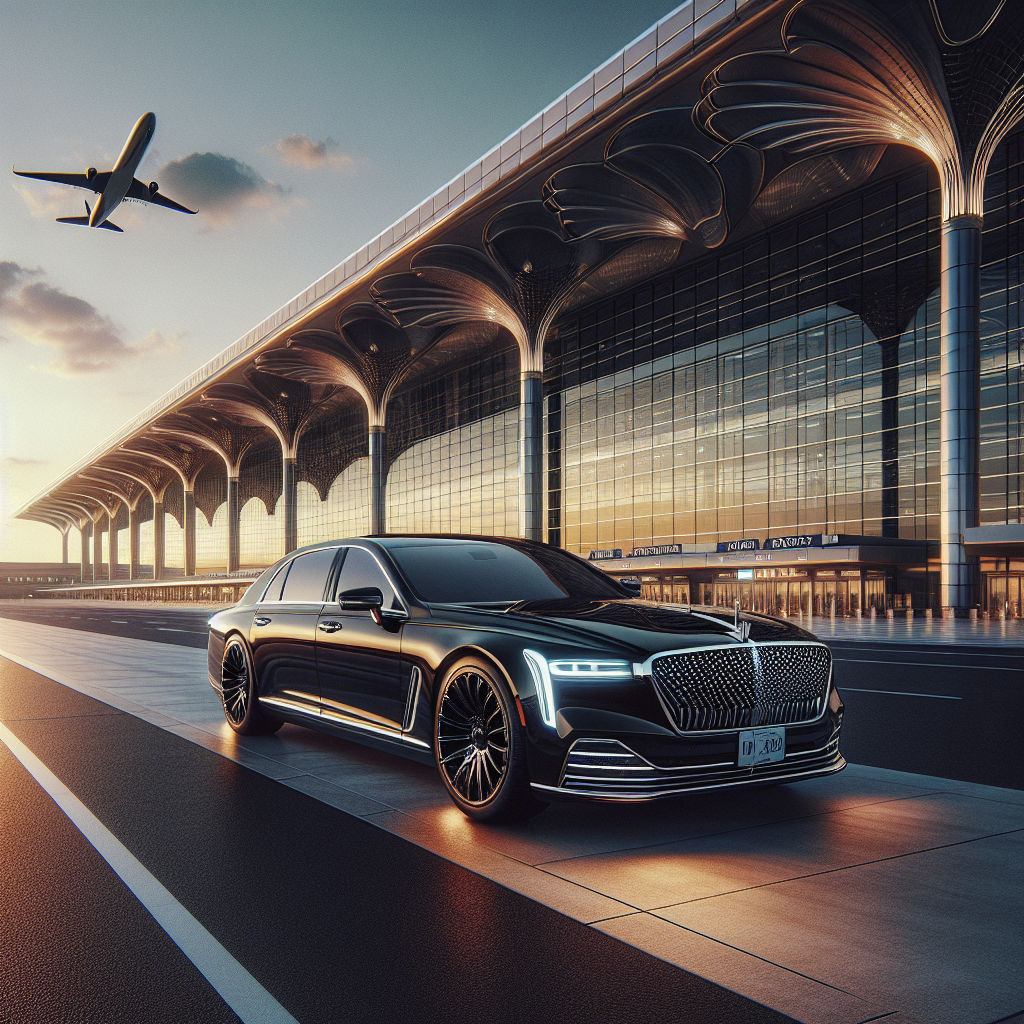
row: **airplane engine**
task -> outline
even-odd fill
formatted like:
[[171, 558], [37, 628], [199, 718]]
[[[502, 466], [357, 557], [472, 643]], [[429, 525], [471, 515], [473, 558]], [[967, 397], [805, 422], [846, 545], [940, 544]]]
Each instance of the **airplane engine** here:
[[97, 173], [96, 167], [89, 167], [86, 171], [86, 178], [90, 181], [94, 179]]
[[148, 187], [151, 195], [155, 195], [158, 190], [158, 183], [155, 181], [151, 181]]

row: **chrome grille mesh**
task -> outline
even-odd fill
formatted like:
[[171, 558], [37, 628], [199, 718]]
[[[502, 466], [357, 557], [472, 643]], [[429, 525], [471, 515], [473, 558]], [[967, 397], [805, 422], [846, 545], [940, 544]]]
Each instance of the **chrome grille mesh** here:
[[652, 679], [680, 731], [712, 731], [795, 723], [815, 720], [825, 711], [832, 656], [825, 645], [810, 643], [779, 643], [754, 645], [732, 645], [656, 657], [652, 663]]

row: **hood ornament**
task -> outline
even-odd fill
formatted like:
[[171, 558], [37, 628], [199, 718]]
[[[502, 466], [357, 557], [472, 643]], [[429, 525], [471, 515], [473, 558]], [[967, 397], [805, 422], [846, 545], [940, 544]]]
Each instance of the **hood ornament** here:
[[737, 599], [734, 604], [734, 629], [738, 635], [741, 642], [746, 642], [749, 637], [751, 627], [751, 623], [745, 620], [741, 622], [740, 613], [740, 603]]

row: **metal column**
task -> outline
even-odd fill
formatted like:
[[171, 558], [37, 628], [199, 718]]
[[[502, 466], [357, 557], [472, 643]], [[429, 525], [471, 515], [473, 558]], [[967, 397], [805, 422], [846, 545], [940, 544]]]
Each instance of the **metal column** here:
[[116, 579], [119, 559], [118, 550], [118, 541], [116, 523], [116, 514], [108, 517], [108, 579], [112, 580]]
[[62, 556], [62, 563], [67, 564], [69, 560], [69, 529], [64, 529], [61, 534]]
[[93, 577], [94, 581], [100, 581], [103, 577], [103, 570], [102, 543], [103, 531], [101, 523], [103, 517], [99, 517], [93, 525]]
[[196, 512], [194, 491], [190, 486], [184, 489], [184, 573], [186, 577], [194, 576], [196, 571]]
[[135, 506], [129, 509], [129, 578], [135, 580], [140, 578], [140, 504], [138, 501]]
[[233, 476], [229, 474], [227, 482], [227, 539], [228, 543], [227, 562], [227, 572], [233, 572], [238, 570], [240, 562], [240, 550], [239, 527], [240, 512], [239, 501], [239, 481], [237, 475]]
[[370, 427], [368, 439], [370, 504], [370, 517], [369, 528], [371, 534], [382, 534], [386, 532], [385, 498], [386, 477], [385, 472], [385, 432], [383, 427]]
[[292, 551], [297, 547], [297, 458], [284, 456], [283, 461], [283, 488], [282, 497], [284, 517], [284, 555]]
[[978, 423], [980, 400], [979, 361], [980, 258], [981, 218], [965, 216], [956, 218], [942, 225], [941, 260], [940, 479], [940, 557], [941, 561], [940, 598], [942, 608], [961, 613], [979, 601], [977, 558], [968, 555], [963, 542], [964, 530], [978, 525], [979, 477]]
[[81, 582], [84, 583], [91, 581], [90, 548], [90, 540], [92, 529], [92, 522], [86, 521], [80, 528], [81, 556]]
[[165, 548], [165, 529], [164, 504], [162, 500], [154, 503], [153, 527], [154, 545], [154, 554], [153, 575], [154, 581], [164, 578]]
[[542, 382], [540, 372], [526, 371], [521, 374], [521, 399], [519, 425], [519, 446], [520, 454], [519, 477], [519, 517], [520, 533], [523, 538], [538, 541], [543, 541], [543, 464], [544, 452]]

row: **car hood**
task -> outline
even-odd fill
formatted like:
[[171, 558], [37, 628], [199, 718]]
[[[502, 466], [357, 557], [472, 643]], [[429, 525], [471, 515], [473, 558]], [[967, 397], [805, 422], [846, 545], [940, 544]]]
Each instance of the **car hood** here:
[[[579, 644], [605, 646], [610, 643], [646, 656], [667, 650], [742, 642], [731, 615], [727, 612], [695, 611], [679, 606], [674, 607], [647, 601], [629, 599], [606, 601], [555, 600], [521, 602], [501, 612], [464, 606], [460, 610], [507, 630], [515, 623], [534, 634], [545, 634], [555, 641], [562, 639]], [[750, 623], [750, 639], [755, 642], [786, 640], [815, 641], [814, 635], [785, 621], [763, 616], [744, 614], [740, 620]]]

